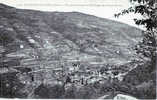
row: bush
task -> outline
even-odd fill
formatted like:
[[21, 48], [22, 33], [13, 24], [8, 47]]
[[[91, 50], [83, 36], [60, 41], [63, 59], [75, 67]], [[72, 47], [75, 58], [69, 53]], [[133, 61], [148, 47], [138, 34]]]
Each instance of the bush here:
[[55, 86], [50, 86], [49, 89], [49, 97], [52, 98], [57, 98], [55, 99], [59, 98], [63, 98], [62, 97], [64, 93], [64, 87], [61, 85], [53, 85]]
[[77, 89], [75, 85], [73, 83], [71, 86], [67, 88], [64, 94], [64, 98], [73, 99], [75, 99], [77, 94], [76, 91], [77, 93]]
[[77, 95], [76, 98], [79, 99], [91, 99], [92, 97], [92, 99], [96, 97], [96, 95], [95, 97], [96, 93], [93, 87], [91, 86], [83, 86], [77, 91]]
[[7, 73], [5, 74], [1, 74], [0, 77], [0, 97], [7, 98], [25, 98], [26, 96], [26, 94], [20, 92], [20, 91], [24, 86], [25, 85], [21, 83], [16, 76], [16, 73]]
[[15, 35], [11, 32], [4, 30], [0, 30], [1, 31], [0, 38], [0, 45], [6, 46], [8, 44], [13, 42], [15, 40], [13, 39], [15, 38], [11, 37]]
[[59, 85], [50, 86], [42, 84], [37, 88], [35, 89], [34, 94], [38, 96], [40, 98], [53, 98], [57, 99], [58, 98], [62, 98], [64, 91], [63, 86]]

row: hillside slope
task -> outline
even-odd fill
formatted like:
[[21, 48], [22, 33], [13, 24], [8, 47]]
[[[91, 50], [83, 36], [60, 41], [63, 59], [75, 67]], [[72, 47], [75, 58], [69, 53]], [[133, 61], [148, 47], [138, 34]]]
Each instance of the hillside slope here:
[[[0, 28], [2, 37], [1, 41], [1, 45], [6, 49], [6, 53], [11, 53], [19, 51], [20, 52], [24, 51], [24, 53], [26, 49], [36, 49], [40, 48], [45, 49], [51, 49], [52, 53], [56, 50], [61, 55], [66, 59], [75, 59], [78, 55], [81, 60], [90, 62], [90, 58], [93, 63], [93, 60], [98, 59], [102, 60], [107, 62], [101, 62], [104, 63], [112, 63], [116, 64], [119, 63], [123, 63], [130, 60], [134, 52], [131, 48], [139, 41], [141, 35], [141, 31], [135, 28], [128, 25], [113, 21], [106, 19], [104, 19], [89, 15], [77, 12], [42, 12], [38, 11], [24, 10], [17, 9], [10, 7], [5, 6], [7, 5], [1, 5], [0, 8]], [[83, 58], [86, 57], [88, 58]]]
[[[18, 77], [23, 84], [27, 84], [23, 92], [28, 93], [32, 92], [31, 87], [34, 87], [34, 83], [30, 85], [29, 83], [30, 81], [28, 75], [22, 74], [30, 72], [32, 73], [37, 72], [36, 75], [34, 74], [36, 82], [46, 81], [47, 82], [53, 83], [53, 76], [51, 71], [50, 73], [47, 71], [59, 70], [63, 65], [70, 69], [72, 67], [72, 63], [78, 61], [83, 66], [90, 68], [97, 68], [106, 66], [107, 64], [114, 65], [121, 65], [129, 62], [136, 57], [135, 52], [132, 48], [141, 40], [142, 32], [138, 29], [125, 24], [110, 20], [98, 17], [77, 12], [47, 12], [35, 11], [31, 10], [17, 9], [0, 3], [0, 67], [0, 74], [4, 74], [4, 77], [0, 77], [2, 78], [6, 77], [6, 73], [12, 73]], [[19, 73], [19, 71], [24, 73]], [[31, 93], [29, 96], [31, 97]]]

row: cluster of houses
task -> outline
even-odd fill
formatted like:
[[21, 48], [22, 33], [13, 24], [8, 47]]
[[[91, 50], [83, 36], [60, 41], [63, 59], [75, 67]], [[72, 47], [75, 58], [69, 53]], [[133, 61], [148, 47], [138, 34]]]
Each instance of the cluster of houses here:
[[36, 71], [32, 73], [34, 77], [35, 82], [40, 82], [45, 81], [45, 83], [56, 84], [61, 84], [65, 82], [73, 83], [77, 85], [84, 85], [91, 84], [97, 82], [102, 83], [102, 84], [106, 82], [111, 81], [115, 78], [119, 80], [122, 80], [122, 77], [120, 77], [124, 75], [115, 71], [118, 71], [118, 67], [117, 69], [116, 66], [107, 65], [103, 64], [91, 64], [87, 62], [75, 61], [68, 62], [70, 61], [66, 62], [53, 62], [53, 66], [47, 67], [43, 68], [45, 69], [40, 69], [39, 73], [38, 71], [37, 73], [35, 68], [34, 70]]
[[[71, 64], [67, 66], [62, 66], [59, 68], [53, 69], [53, 75], [55, 74], [58, 79], [63, 80], [65, 83], [68, 79], [68, 82], [74, 83], [80, 85], [85, 85], [97, 82], [102, 83], [106, 82], [107, 81], [111, 80], [118, 77], [118, 75], [119, 75], [121, 74], [117, 74], [117, 76], [114, 75], [112, 71], [111, 71], [107, 69], [111, 69], [109, 68], [113, 66], [105, 65], [93, 65], [77, 62], [71, 62], [73, 63], [69, 63]], [[103, 68], [103, 72], [102, 70]]]

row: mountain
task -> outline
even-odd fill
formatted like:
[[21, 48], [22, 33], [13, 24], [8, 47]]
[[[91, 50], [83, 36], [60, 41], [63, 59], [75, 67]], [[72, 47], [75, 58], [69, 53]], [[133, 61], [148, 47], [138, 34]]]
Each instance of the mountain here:
[[[0, 59], [1, 57], [0, 74], [16, 72], [28, 73], [32, 71], [39, 72], [43, 69], [56, 69], [62, 66], [66, 66], [70, 67], [72, 63], [78, 61], [84, 66], [92, 68], [95, 67], [97, 68], [108, 64], [113, 65], [121, 65], [129, 62], [136, 57], [133, 48], [141, 39], [142, 34], [141, 30], [123, 23], [118, 22], [103, 18], [101, 18], [91, 15], [85, 14], [78, 12], [44, 12], [32, 10], [19, 9], [2, 4], [0, 4]], [[24, 77], [22, 74], [22, 82], [27, 81], [27, 77], [23, 78]], [[51, 76], [45, 76], [46, 82]], [[44, 74], [48, 73], [43, 71]]]
[[[42, 49], [51, 50], [51, 54], [55, 52], [55, 50], [64, 58], [67, 60], [70, 59], [76, 59], [77, 57], [82, 61], [92, 62], [96, 62], [97, 59], [100, 60], [100, 63], [110, 63], [115, 64], [127, 62], [133, 57], [134, 52], [131, 47], [133, 47], [141, 38], [141, 30], [138, 29], [125, 24], [106, 19], [100, 18], [94, 16], [81, 13], [77, 12], [43, 12], [30, 10], [26, 10], [18, 9], [6, 6], [1, 4], [0, 7], [0, 28], [2, 37], [1, 41], [1, 45], [6, 49], [6, 53], [25, 52], [26, 54], [26, 50], [30, 51], [36, 49]], [[41, 53], [45, 53], [45, 51]]]

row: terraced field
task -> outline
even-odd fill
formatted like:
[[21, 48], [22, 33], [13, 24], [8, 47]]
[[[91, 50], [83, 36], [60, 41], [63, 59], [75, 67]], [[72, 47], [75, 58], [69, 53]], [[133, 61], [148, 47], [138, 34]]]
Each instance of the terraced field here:
[[[27, 93], [31, 92], [28, 97], [32, 97], [32, 92], [36, 87], [42, 83], [49, 84], [59, 84], [66, 80], [65, 78], [69, 75], [73, 82], [74, 80], [78, 84], [89, 84], [95, 81], [105, 81], [107, 78], [112, 77], [112, 71], [116, 65], [118, 67], [116, 70], [120, 69], [118, 73], [119, 73], [123, 76], [125, 72], [129, 71], [131, 68], [122, 65], [129, 64], [133, 58], [138, 58], [135, 54], [133, 47], [141, 40], [142, 32], [138, 29], [125, 24], [102, 18], [77, 12], [45, 12], [29, 10], [17, 9], [6, 5], [0, 4], [0, 74], [16, 73], [16, 77], [17, 76], [21, 83], [25, 84], [24, 91]], [[102, 68], [110, 69], [103, 73], [99, 73]], [[134, 69], [135, 65], [131, 65]], [[84, 78], [84, 80], [81, 79]]]

